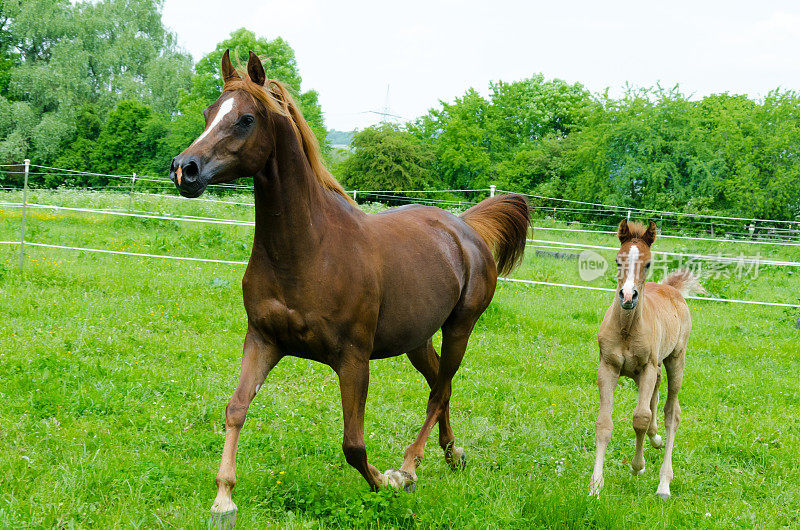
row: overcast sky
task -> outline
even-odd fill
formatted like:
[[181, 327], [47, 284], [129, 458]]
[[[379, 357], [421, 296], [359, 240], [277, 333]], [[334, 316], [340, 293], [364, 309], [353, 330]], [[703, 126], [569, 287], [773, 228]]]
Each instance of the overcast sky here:
[[294, 48], [303, 81], [303, 90], [317, 89], [328, 127], [343, 130], [365, 127], [381, 119], [368, 111], [383, 111], [388, 93], [389, 110], [407, 120], [423, 114], [440, 100], [451, 100], [473, 87], [486, 94], [490, 80], [517, 80], [541, 71], [546, 77], [581, 83], [596, 93], [610, 86], [615, 94], [627, 82], [639, 86], [680, 84], [684, 92], [697, 96], [726, 91], [760, 97], [773, 88], [800, 89], [800, 1], [628, 1], [568, 0], [540, 2], [426, 0], [382, 1], [259, 0], [166, 0], [163, 12], [165, 24], [177, 33], [179, 44], [197, 60], [237, 28], [245, 27], [268, 40], [280, 35]]

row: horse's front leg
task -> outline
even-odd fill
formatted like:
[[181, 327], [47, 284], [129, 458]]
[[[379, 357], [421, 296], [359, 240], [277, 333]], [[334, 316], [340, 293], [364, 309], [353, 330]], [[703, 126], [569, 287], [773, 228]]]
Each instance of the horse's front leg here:
[[601, 358], [597, 378], [600, 403], [598, 416], [595, 427], [596, 455], [594, 469], [590, 482], [590, 495], [598, 496], [604, 484], [603, 471], [606, 450], [611, 438], [613, 426], [612, 413], [614, 392], [619, 380], [619, 368], [608, 363]]
[[246, 335], [239, 383], [226, 408], [226, 434], [220, 467], [216, 478], [217, 494], [211, 509], [212, 513], [212, 525], [219, 528], [234, 527], [236, 520], [236, 507], [231, 498], [232, 490], [236, 482], [235, 471], [235, 461], [239, 436], [249, 406], [269, 372], [280, 360], [281, 354], [273, 344], [265, 342], [255, 331], [249, 330]]
[[388, 484], [386, 477], [376, 468], [368, 463], [364, 435], [364, 416], [369, 380], [369, 371], [368, 358], [362, 358], [358, 356], [346, 356], [341, 362], [336, 371], [339, 377], [344, 422], [343, 451], [347, 462], [361, 473], [373, 491]]
[[637, 382], [639, 388], [638, 403], [633, 415], [633, 425], [636, 435], [636, 447], [634, 457], [631, 462], [633, 475], [639, 475], [644, 472], [645, 464], [643, 452], [644, 437], [651, 428], [653, 413], [651, 409], [654, 392], [660, 368], [656, 365], [648, 363], [639, 375]]

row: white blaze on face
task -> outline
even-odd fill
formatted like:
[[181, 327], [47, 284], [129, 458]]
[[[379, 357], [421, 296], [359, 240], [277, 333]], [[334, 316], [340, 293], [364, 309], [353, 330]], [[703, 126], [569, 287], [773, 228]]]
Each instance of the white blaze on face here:
[[630, 301], [633, 296], [633, 292], [635, 284], [635, 273], [640, 251], [636, 245], [631, 245], [628, 256], [626, 277], [622, 287], [623, 295], [623, 299], [626, 301]]
[[226, 115], [232, 111], [235, 106], [235, 100], [233, 95], [221, 103], [215, 116], [212, 122], [200, 136], [194, 141], [192, 145], [200, 142], [219, 124]]

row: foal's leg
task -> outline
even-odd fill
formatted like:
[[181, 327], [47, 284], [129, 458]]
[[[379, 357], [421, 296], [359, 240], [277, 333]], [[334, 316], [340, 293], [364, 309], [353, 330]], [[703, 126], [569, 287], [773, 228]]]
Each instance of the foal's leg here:
[[678, 399], [678, 394], [682, 383], [685, 358], [685, 350], [673, 359], [673, 355], [663, 361], [666, 369], [668, 390], [665, 405], [665, 419], [666, 439], [664, 459], [659, 475], [659, 484], [656, 495], [665, 500], [670, 497], [670, 484], [673, 478], [672, 457], [675, 436], [680, 420], [680, 407]]
[[[463, 448], [454, 445], [454, 436], [449, 419], [449, 403], [441, 413], [438, 423], [439, 427], [439, 443], [445, 454], [445, 459], [452, 469], [462, 469], [466, 463], [466, 456]], [[431, 339], [424, 345], [407, 353], [412, 364], [425, 378], [432, 391], [435, 384], [439, 368], [440, 361]], [[404, 466], [403, 470], [411, 473], [416, 481], [415, 473]]]
[[239, 436], [249, 406], [269, 372], [282, 357], [276, 347], [263, 341], [256, 333], [249, 331], [246, 336], [239, 382], [226, 408], [226, 434], [220, 467], [216, 478], [217, 494], [211, 509], [212, 513], [212, 524], [220, 528], [235, 525], [236, 507], [231, 498], [231, 492], [236, 482], [235, 471], [235, 461]]
[[596, 454], [594, 469], [590, 483], [590, 495], [599, 495], [604, 482], [603, 477], [603, 469], [606, 450], [611, 437], [613, 426], [612, 413], [614, 392], [619, 379], [619, 369], [602, 360], [599, 365], [597, 378], [600, 404], [598, 417], [595, 428]]
[[368, 389], [369, 375], [368, 359], [349, 357], [343, 359], [337, 371], [340, 381], [340, 387], [344, 422], [343, 451], [347, 462], [362, 474], [372, 490], [376, 491], [379, 487], [387, 485], [387, 479], [373, 466], [368, 464], [364, 436], [364, 413]]
[[645, 464], [643, 452], [644, 437], [651, 427], [653, 414], [651, 410], [652, 401], [658, 374], [659, 367], [648, 363], [638, 377], [638, 403], [633, 416], [633, 427], [636, 433], [636, 449], [634, 457], [632, 461], [632, 471], [634, 475], [639, 475], [644, 472]]
[[658, 367], [657, 377], [650, 405], [651, 415], [652, 417], [650, 426], [647, 432], [652, 447], [657, 448], [657, 449], [663, 447], [663, 441], [661, 436], [657, 432], [657, 412], [659, 400], [659, 391], [661, 380], [661, 368]]
[[[426, 442], [434, 425], [437, 421], [444, 420], [443, 413], [448, 409], [451, 392], [451, 381], [462, 361], [473, 325], [462, 325], [448, 326], [443, 329], [443, 337], [442, 354], [437, 375], [429, 397], [426, 413], [426, 419], [415, 441], [405, 450], [405, 460], [400, 472], [408, 475], [412, 479], [416, 478], [415, 470], [418, 462], [422, 459]], [[451, 443], [448, 439], [444, 439], [447, 443]]]

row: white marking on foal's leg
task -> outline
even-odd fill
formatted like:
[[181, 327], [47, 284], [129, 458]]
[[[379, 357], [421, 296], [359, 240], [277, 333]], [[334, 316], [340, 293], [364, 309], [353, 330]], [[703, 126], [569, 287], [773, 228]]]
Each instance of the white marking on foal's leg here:
[[203, 140], [222, 120], [235, 106], [235, 98], [232, 96], [222, 102], [214, 119], [207, 129], [194, 141], [192, 145], [196, 144]]

